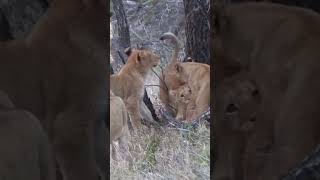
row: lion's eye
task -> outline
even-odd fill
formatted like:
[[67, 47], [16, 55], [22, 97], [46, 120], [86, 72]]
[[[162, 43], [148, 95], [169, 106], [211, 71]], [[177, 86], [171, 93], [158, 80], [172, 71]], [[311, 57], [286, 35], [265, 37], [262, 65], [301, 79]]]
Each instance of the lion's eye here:
[[226, 112], [229, 113], [234, 113], [240, 110], [239, 109], [235, 104], [229, 104], [226, 109]]
[[181, 96], [180, 94], [180, 97], [184, 97], [183, 93]]
[[191, 89], [189, 89], [189, 93], [191, 93]]

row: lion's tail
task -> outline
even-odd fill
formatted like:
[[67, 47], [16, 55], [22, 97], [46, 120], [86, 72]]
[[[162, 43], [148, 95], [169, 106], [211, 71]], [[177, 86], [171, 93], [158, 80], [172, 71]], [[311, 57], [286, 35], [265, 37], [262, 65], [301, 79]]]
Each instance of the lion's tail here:
[[174, 51], [171, 62], [174, 63], [176, 63], [178, 58], [178, 54], [180, 50], [181, 46], [181, 44], [178, 38], [177, 37], [177, 36], [170, 32], [167, 32], [163, 34], [160, 38], [160, 40], [171, 39], [171, 40], [174, 45], [175, 50]]

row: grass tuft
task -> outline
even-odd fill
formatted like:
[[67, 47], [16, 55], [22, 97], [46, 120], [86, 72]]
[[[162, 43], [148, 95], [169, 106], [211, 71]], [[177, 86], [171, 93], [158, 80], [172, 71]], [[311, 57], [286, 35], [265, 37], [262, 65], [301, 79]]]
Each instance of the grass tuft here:
[[129, 144], [131, 153], [133, 157], [133, 169], [129, 169], [126, 161], [120, 157], [118, 162], [112, 161], [110, 165], [111, 179], [155, 179], [164, 179], [168, 180], [181, 179], [210, 179], [209, 175], [210, 171], [210, 129], [204, 125], [200, 125], [197, 129], [192, 128], [188, 129], [184, 129], [168, 128], [160, 130], [150, 129], [146, 132], [137, 134], [135, 133], [131, 136]]

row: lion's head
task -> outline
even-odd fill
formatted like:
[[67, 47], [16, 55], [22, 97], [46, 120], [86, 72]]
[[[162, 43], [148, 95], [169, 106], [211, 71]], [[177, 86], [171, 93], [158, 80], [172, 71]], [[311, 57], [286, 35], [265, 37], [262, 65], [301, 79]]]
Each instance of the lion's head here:
[[175, 97], [176, 101], [179, 102], [187, 104], [191, 101], [192, 96], [192, 92], [191, 88], [187, 85], [182, 85], [184, 86], [180, 86], [178, 89], [172, 90], [170, 90], [169, 93], [171, 96]]
[[157, 66], [158, 65], [160, 61], [160, 57], [154, 53], [150, 50], [146, 49], [139, 49], [131, 48], [127, 48], [125, 51], [129, 58], [128, 57], [128, 62], [132, 61], [131, 62], [136, 64], [141, 69], [145, 69], [147, 70]]

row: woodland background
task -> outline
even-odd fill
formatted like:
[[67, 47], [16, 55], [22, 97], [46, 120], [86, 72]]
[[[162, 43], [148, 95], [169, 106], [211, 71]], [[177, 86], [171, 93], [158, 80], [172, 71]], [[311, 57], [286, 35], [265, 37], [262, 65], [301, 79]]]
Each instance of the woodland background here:
[[[113, 62], [112, 67], [116, 73], [121, 66], [121, 59], [117, 51], [120, 50], [120, 55], [125, 47], [132, 46], [138, 43], [149, 46], [158, 51], [165, 57], [170, 57], [170, 50], [171, 46], [160, 43], [158, 39], [163, 32], [170, 31], [175, 33], [184, 42], [185, 46], [184, 52], [180, 55], [182, 59], [189, 56], [196, 59], [201, 60], [205, 63], [210, 63], [210, 57], [208, 49], [209, 26], [205, 25], [208, 21], [208, 1], [200, 0], [162, 0], [142, 0], [122, 1], [113, 0], [114, 7], [110, 10], [118, 9], [111, 18], [110, 21], [114, 31], [111, 35], [114, 35], [110, 42], [112, 44], [111, 55]], [[113, 166], [114, 170], [112, 176], [116, 179], [122, 179], [116, 175], [125, 175], [134, 179], [141, 177], [147, 179], [174, 179], [178, 177], [182, 179], [209, 179], [209, 169], [210, 149], [209, 138], [210, 130], [205, 126], [201, 125], [197, 131], [172, 129], [165, 131], [157, 132], [151, 131], [149, 136], [142, 138], [136, 138], [136, 146], [133, 148], [142, 148], [141, 158], [136, 162], [140, 163], [138, 174], [128, 171], [122, 173], [121, 164]], [[47, 0], [0, 0], [0, 41], [12, 40], [26, 37], [31, 30], [33, 26], [49, 6]], [[320, 147], [314, 153], [307, 157], [305, 161], [285, 179], [304, 179], [308, 178], [320, 179], [319, 173], [320, 167]], [[272, 2], [304, 7], [320, 12], [320, 0], [273, 0]], [[154, 102], [157, 100], [153, 97], [157, 88], [153, 87], [150, 91], [150, 99]], [[225, 0], [229, 3], [234, 3], [246, 1], [247, 0]], [[117, 19], [122, 16], [127, 19]], [[170, 156], [170, 160], [164, 158]], [[151, 78], [150, 82], [156, 81]], [[127, 58], [122, 54], [124, 60]], [[167, 59], [163, 59], [164, 64]], [[211, 0], [211, 4], [215, 1]], [[162, 176], [165, 172], [166, 176]]]

